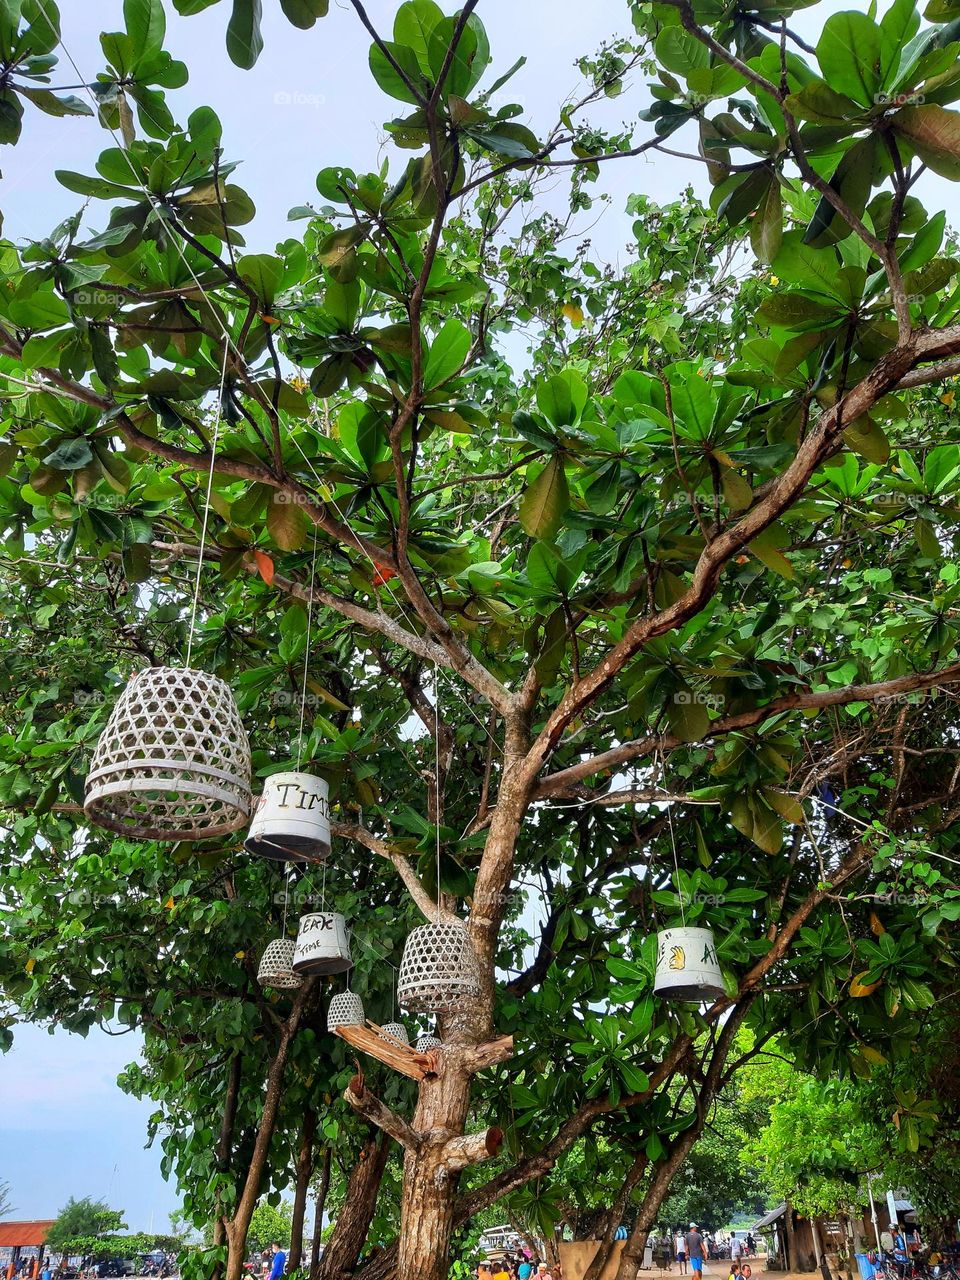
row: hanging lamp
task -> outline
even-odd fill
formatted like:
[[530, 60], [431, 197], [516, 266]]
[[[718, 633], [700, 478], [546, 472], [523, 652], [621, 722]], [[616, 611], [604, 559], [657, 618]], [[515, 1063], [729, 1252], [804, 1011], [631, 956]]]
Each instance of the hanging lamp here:
[[682, 1002], [700, 1003], [713, 1000], [726, 994], [722, 973], [717, 957], [713, 931], [706, 928], [679, 927], [660, 931], [657, 936], [657, 965], [654, 994]]
[[339, 973], [351, 967], [352, 963], [347, 925], [343, 915], [335, 912], [319, 912], [306, 915], [300, 919], [293, 963], [294, 972], [304, 975], [323, 975]]
[[409, 1034], [404, 1024], [400, 1022], [390, 1022], [383, 1025], [380, 1031], [379, 1038], [388, 1041], [394, 1041], [404, 1045], [409, 1045]]
[[292, 939], [279, 938], [270, 942], [264, 951], [258, 967], [257, 978], [261, 986], [277, 989], [298, 989], [302, 983], [302, 977], [292, 969], [295, 944]]
[[400, 967], [397, 990], [398, 1004], [412, 1011], [432, 1013], [455, 1010], [464, 1002], [476, 999], [480, 992], [479, 966], [465, 924], [459, 920], [440, 920], [413, 928], [406, 941]]
[[419, 1036], [415, 1043], [415, 1050], [422, 1053], [438, 1048], [442, 1048], [442, 1041], [435, 1035], [430, 1033]]
[[84, 811], [92, 823], [133, 838], [174, 841], [207, 839], [232, 833], [245, 823], [251, 810], [250, 747], [231, 690], [225, 682], [206, 672], [188, 668], [152, 667], [133, 675], [116, 703], [94, 751], [86, 784]]
[[356, 993], [348, 989], [343, 992], [334, 995], [329, 1002], [326, 1021], [328, 1031], [333, 1031], [336, 1027], [347, 1026], [365, 1026], [365, 1015], [362, 1000]]
[[258, 801], [244, 846], [247, 852], [278, 861], [317, 862], [326, 858], [331, 850], [329, 795], [328, 783], [323, 779], [307, 773], [297, 771], [274, 774], [265, 779], [262, 794]]

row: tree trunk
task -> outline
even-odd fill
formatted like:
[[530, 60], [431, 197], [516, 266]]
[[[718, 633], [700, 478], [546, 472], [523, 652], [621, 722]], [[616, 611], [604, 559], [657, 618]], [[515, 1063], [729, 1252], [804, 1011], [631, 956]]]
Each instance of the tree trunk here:
[[[229, 1169], [233, 1147], [233, 1138], [242, 1072], [242, 1055], [237, 1053], [231, 1058], [221, 1124], [216, 1151], [216, 1168], [219, 1173], [224, 1173]], [[213, 1246], [219, 1248], [227, 1243], [227, 1230], [221, 1207], [221, 1199], [218, 1191], [216, 1202], [216, 1210], [213, 1227]], [[224, 1264], [218, 1260], [212, 1272], [211, 1280], [221, 1280], [224, 1268]]]
[[791, 1271], [796, 1269], [796, 1260], [792, 1203], [788, 1201], [786, 1205], [784, 1223], [784, 1247], [786, 1270]]
[[319, 1280], [343, 1280], [353, 1274], [367, 1238], [376, 1205], [377, 1197], [389, 1154], [391, 1140], [384, 1133], [369, 1139], [361, 1149], [360, 1158], [351, 1173], [344, 1202], [320, 1262], [317, 1274]]
[[702, 1130], [702, 1122], [684, 1131], [665, 1157], [654, 1167], [654, 1176], [641, 1203], [636, 1222], [621, 1255], [615, 1280], [636, 1280], [637, 1272], [641, 1266], [649, 1232], [655, 1222], [675, 1176], [683, 1164]]
[[608, 1216], [604, 1232], [596, 1254], [584, 1274], [583, 1280], [598, 1280], [612, 1253], [617, 1229], [621, 1223], [631, 1194], [646, 1168], [648, 1162], [645, 1152], [641, 1151], [637, 1155], [620, 1191]]
[[329, 1187], [331, 1166], [332, 1148], [327, 1144], [323, 1149], [320, 1183], [316, 1194], [313, 1233], [311, 1248], [310, 1271], [311, 1280], [318, 1280], [322, 1227], [327, 1195]]
[[459, 1172], [451, 1166], [447, 1144], [449, 1140], [463, 1134], [469, 1109], [470, 1077], [464, 1069], [451, 1060], [453, 1055], [445, 1054], [438, 1074], [422, 1081], [412, 1127], [420, 1137], [419, 1145], [405, 1149], [403, 1190], [398, 1258], [398, 1276], [412, 1280], [447, 1280], [449, 1247], [454, 1225], [454, 1212]]
[[291, 1044], [297, 1032], [305, 1007], [316, 989], [317, 978], [308, 978], [297, 992], [288, 1019], [282, 1024], [278, 1048], [268, 1074], [264, 1103], [253, 1151], [243, 1188], [233, 1216], [226, 1224], [228, 1255], [225, 1280], [243, 1280], [247, 1241], [250, 1222], [259, 1196], [270, 1145], [275, 1129], [282, 1093], [283, 1078]]
[[288, 1271], [293, 1272], [301, 1266], [303, 1254], [303, 1231], [308, 1190], [313, 1168], [313, 1147], [316, 1128], [316, 1114], [312, 1107], [307, 1106], [304, 1113], [296, 1164], [295, 1192], [291, 1228], [291, 1240], [287, 1265]]

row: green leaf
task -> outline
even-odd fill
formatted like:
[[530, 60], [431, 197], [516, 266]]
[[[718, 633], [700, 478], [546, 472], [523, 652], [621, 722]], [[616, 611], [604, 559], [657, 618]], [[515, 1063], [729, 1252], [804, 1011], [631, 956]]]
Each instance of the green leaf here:
[[315, 25], [317, 20], [327, 15], [329, 7], [329, 0], [280, 0], [281, 8], [290, 23], [300, 29], [308, 29]]
[[873, 107], [880, 86], [881, 44], [879, 27], [868, 17], [860, 12], [847, 11], [833, 14], [826, 22], [816, 48], [816, 55], [824, 79], [834, 91], [846, 95], [862, 106]]
[[428, 390], [439, 385], [456, 374], [463, 364], [468, 354], [471, 343], [470, 331], [459, 321], [451, 316], [431, 343], [424, 370], [424, 387]]
[[371, 45], [369, 55], [369, 66], [376, 83], [389, 97], [418, 106], [426, 95], [426, 87], [417, 57], [413, 49], [401, 44], [385, 41], [383, 50], [376, 44]]
[[877, 465], [884, 465], [890, 457], [890, 446], [886, 435], [876, 422], [865, 415], [857, 419], [844, 429], [843, 434], [844, 442], [851, 451]]
[[671, 731], [680, 741], [689, 742], [699, 741], [709, 733], [710, 719], [707, 706], [688, 686], [674, 692], [668, 699], [665, 707]]
[[[830, 181], [830, 187], [844, 202], [854, 216], [862, 218], [875, 179], [879, 181], [878, 158], [881, 143], [880, 138], [872, 134], [855, 144], [845, 152]], [[853, 232], [852, 227], [824, 194], [804, 235], [804, 242], [817, 248], [842, 240]]]
[[45, 465], [60, 470], [78, 470], [93, 461], [93, 455], [90, 444], [86, 438], [81, 437], [64, 441], [43, 459]]
[[235, 65], [244, 69], [250, 69], [256, 64], [263, 47], [263, 40], [261, 30], [262, 8], [261, 0], [233, 0], [233, 8], [226, 35], [226, 45], [229, 57]]
[[537, 392], [537, 403], [546, 418], [555, 426], [571, 425], [575, 423], [584, 409], [588, 395], [587, 387], [581, 376], [573, 370], [564, 370], [539, 386]]
[[162, 0], [124, 0], [123, 9], [126, 31], [137, 49], [141, 61], [162, 49], [166, 26]]
[[655, 49], [657, 62], [665, 68], [687, 78], [691, 72], [708, 68], [710, 63], [710, 53], [705, 44], [680, 26], [668, 26], [661, 31], [656, 40]]
[[779, 182], [774, 178], [769, 184], [766, 192], [756, 209], [750, 228], [750, 241], [754, 252], [760, 262], [769, 265], [778, 253], [782, 242], [783, 230], [783, 216], [782, 197]]
[[890, 88], [895, 85], [904, 50], [919, 30], [920, 18], [916, 8], [916, 0], [895, 0], [880, 21], [880, 45], [881, 49], [880, 78], [882, 88]]
[[395, 41], [413, 51], [423, 76], [435, 78], [442, 64], [433, 67], [430, 57], [430, 44], [433, 34], [444, 20], [445, 15], [435, 0], [408, 0], [398, 8], [394, 21], [393, 33]]
[[569, 492], [562, 457], [555, 454], [523, 494], [519, 506], [519, 518], [521, 526], [532, 537], [549, 540], [559, 528], [569, 508]]
[[271, 307], [281, 283], [283, 272], [283, 262], [278, 258], [265, 254], [242, 256], [237, 264], [238, 273], [252, 288], [267, 310]]

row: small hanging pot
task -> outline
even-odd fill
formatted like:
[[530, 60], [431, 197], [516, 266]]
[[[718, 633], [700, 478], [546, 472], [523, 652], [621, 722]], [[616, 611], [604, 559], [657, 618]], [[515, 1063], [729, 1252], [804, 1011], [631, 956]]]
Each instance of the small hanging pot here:
[[248, 820], [251, 808], [249, 744], [229, 685], [207, 672], [186, 668], [152, 667], [133, 675], [117, 701], [94, 750], [86, 783], [84, 810], [91, 823], [132, 838], [175, 841], [206, 839], [234, 832]]
[[715, 999], [726, 994], [721, 970], [718, 962], [713, 932], [709, 929], [681, 927], [662, 931], [657, 935], [657, 966], [654, 993], [674, 1000], [697, 1003]]
[[382, 1026], [380, 1033], [380, 1038], [386, 1041], [393, 1041], [405, 1045], [409, 1045], [409, 1035], [407, 1029], [403, 1023], [397, 1022], [390, 1022]]
[[436, 1036], [432, 1034], [426, 1034], [419, 1036], [415, 1043], [415, 1048], [417, 1052], [424, 1053], [434, 1049], [442, 1047], [442, 1041]]
[[412, 930], [405, 944], [397, 983], [397, 997], [400, 1005], [411, 1010], [432, 1013], [459, 1008], [464, 1001], [475, 999], [480, 993], [479, 969], [466, 927], [460, 920], [451, 920], [425, 924]]
[[323, 912], [306, 915], [300, 918], [292, 969], [300, 975], [321, 975], [339, 973], [349, 969], [352, 964], [347, 926], [343, 914]]
[[295, 945], [293, 939], [279, 938], [269, 943], [262, 955], [258, 968], [257, 979], [261, 986], [277, 989], [298, 989], [302, 983], [302, 977], [292, 969]]
[[347, 1026], [365, 1026], [364, 1008], [360, 997], [355, 993], [349, 990], [333, 996], [329, 1003], [326, 1022], [328, 1031], [333, 1031], [336, 1027]]

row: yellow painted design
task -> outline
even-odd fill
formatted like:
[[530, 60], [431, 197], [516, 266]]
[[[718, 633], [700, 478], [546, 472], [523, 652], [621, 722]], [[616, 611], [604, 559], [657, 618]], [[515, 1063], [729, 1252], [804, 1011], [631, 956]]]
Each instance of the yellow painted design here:
[[671, 950], [669, 965], [670, 970], [678, 971], [685, 969], [685, 952], [683, 948], [675, 945]]

